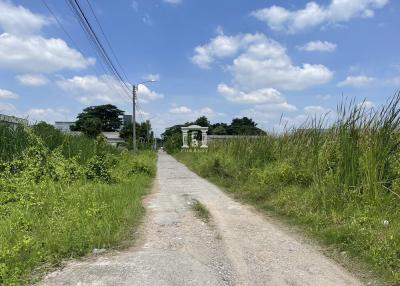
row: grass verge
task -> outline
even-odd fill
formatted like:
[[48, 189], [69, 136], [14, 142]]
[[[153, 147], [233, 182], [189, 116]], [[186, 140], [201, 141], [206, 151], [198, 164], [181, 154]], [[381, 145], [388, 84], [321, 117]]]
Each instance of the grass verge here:
[[313, 119], [299, 129], [291, 130], [283, 134], [266, 136], [259, 138], [243, 138], [210, 143], [209, 153], [178, 153], [174, 155], [198, 174], [209, 179], [239, 199], [255, 206], [260, 210], [269, 211], [289, 219], [293, 223], [301, 226], [310, 234], [325, 244], [366, 265], [391, 285], [400, 285], [400, 99], [400, 94], [398, 94], [383, 107], [371, 110], [354, 103], [338, 106], [339, 116], [334, 125], [328, 126], [318, 119]]
[[[45, 270], [60, 265], [63, 259], [77, 257], [90, 253], [95, 249], [109, 248], [118, 245], [121, 241], [132, 239], [133, 229], [140, 221], [143, 215], [142, 197], [147, 193], [155, 173], [156, 153], [149, 151], [135, 154], [111, 148], [102, 142], [80, 137], [63, 137], [55, 131], [50, 131], [60, 136], [59, 144], [50, 149], [51, 140], [43, 141], [40, 136], [28, 130], [18, 130], [18, 135], [24, 135], [25, 139], [19, 146], [13, 156], [5, 151], [0, 166], [0, 285], [28, 285], [38, 280]], [[0, 145], [0, 149], [7, 150], [7, 144]]]

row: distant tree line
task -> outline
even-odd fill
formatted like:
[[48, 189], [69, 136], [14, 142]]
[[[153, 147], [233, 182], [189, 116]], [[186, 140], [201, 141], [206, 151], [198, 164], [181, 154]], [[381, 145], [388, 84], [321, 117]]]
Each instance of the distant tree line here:
[[164, 147], [168, 150], [172, 152], [180, 148], [182, 143], [181, 127], [186, 126], [193, 125], [197, 125], [209, 128], [208, 133], [210, 135], [264, 135], [267, 133], [261, 129], [257, 127], [257, 123], [250, 118], [246, 117], [238, 118], [234, 118], [230, 124], [224, 123], [219, 123], [211, 124], [206, 116], [202, 116], [192, 122], [187, 122], [184, 124], [175, 125], [168, 128], [165, 131], [161, 136], [162, 138]]
[[[120, 138], [124, 139], [128, 148], [132, 148], [132, 140], [133, 136], [132, 134], [133, 124], [131, 123], [123, 125], [122, 116], [124, 115], [124, 111], [120, 110], [115, 105], [109, 104], [104, 105], [92, 106], [86, 108], [77, 116], [77, 120], [73, 126], [71, 126], [71, 131], [79, 131], [90, 137], [95, 138], [102, 132], [119, 132]], [[154, 142], [154, 134], [152, 130], [151, 124], [148, 120], [141, 123], [136, 122], [137, 147], [141, 148], [150, 148]]]

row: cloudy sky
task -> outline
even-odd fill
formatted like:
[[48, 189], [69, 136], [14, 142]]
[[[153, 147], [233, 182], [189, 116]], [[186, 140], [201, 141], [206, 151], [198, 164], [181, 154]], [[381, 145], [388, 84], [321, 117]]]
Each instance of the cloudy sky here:
[[[297, 124], [309, 116], [327, 113], [334, 114], [337, 103], [345, 97], [361, 102], [365, 99], [369, 106], [380, 106], [400, 87], [400, 40], [398, 36], [400, 24], [400, 0], [326, 0], [322, 1], [212, 0], [89, 0], [116, 55], [123, 71], [133, 84], [149, 79], [158, 79], [157, 83], [139, 87], [139, 120], [151, 119], [158, 134], [167, 126], [192, 120], [204, 114], [213, 122], [230, 122], [233, 117], [248, 116], [256, 120], [263, 129], [280, 130], [284, 123]], [[112, 103], [129, 113], [131, 109], [129, 98], [114, 78], [108, 75], [65, 1], [59, 0], [30, 1], [0, 0], [0, 113], [26, 117], [33, 121], [44, 120], [49, 122], [71, 120], [86, 106], [108, 103]], [[79, 0], [101, 38], [101, 32], [86, 1]], [[54, 16], [47, 8], [46, 2]]]

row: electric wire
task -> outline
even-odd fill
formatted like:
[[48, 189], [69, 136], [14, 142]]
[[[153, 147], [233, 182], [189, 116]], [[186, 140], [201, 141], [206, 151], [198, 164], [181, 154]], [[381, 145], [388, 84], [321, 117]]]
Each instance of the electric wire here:
[[[85, 54], [81, 48], [73, 38], [66, 28], [64, 26], [52, 9], [47, 3], [46, 0], [42, 0], [42, 2], [46, 8], [53, 17], [62, 31], [63, 31], [74, 47], [83, 55]], [[112, 87], [109, 82], [106, 79], [104, 82], [108, 87], [111, 90], [115, 90], [119, 93], [121, 92], [117, 90], [115, 86]], [[91, 67], [99, 77], [101, 73], [98, 70], [94, 64], [92, 67], [91, 65]], [[107, 72], [102, 62], [100, 62], [100, 65], [105, 74], [107, 74]], [[128, 99], [124, 97], [124, 101], [131, 102], [131, 99], [128, 95]], [[90, 43], [93, 49], [94, 49], [93, 45], [94, 44]]]
[[119, 61], [117, 56], [108, 39], [96, 14], [89, 0], [86, 0], [87, 3], [93, 15], [95, 20], [98, 25], [103, 36], [106, 41], [107, 45], [109, 48], [114, 58], [122, 73], [123, 74], [126, 81], [129, 81], [127, 76], [122, 66]]
[[89, 21], [82, 8], [77, 0], [67, 0], [71, 9], [75, 15], [83, 30], [86, 34], [89, 40], [93, 45], [97, 53], [102, 60], [109, 71], [113, 75], [120, 85], [122, 89], [128, 94], [130, 94], [130, 88], [124, 80], [112, 61], [96, 33]]

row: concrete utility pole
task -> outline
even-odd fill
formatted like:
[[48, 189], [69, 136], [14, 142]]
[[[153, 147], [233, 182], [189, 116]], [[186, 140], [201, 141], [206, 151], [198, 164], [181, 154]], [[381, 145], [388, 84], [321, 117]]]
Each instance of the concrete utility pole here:
[[151, 79], [153, 80], [148, 80], [135, 85], [132, 85], [133, 89], [132, 92], [133, 99], [132, 97], [133, 105], [132, 122], [133, 126], [132, 130], [133, 138], [133, 151], [135, 152], [137, 151], [136, 136], [136, 103], [138, 91], [138, 88], [140, 84], [156, 82], [158, 80]]
[[136, 104], [137, 86], [135, 85], [133, 85], [133, 95], [132, 93], [133, 99], [133, 107], [132, 120], [133, 128], [132, 132], [133, 136], [133, 151], [135, 152], [137, 151], [136, 140]]

